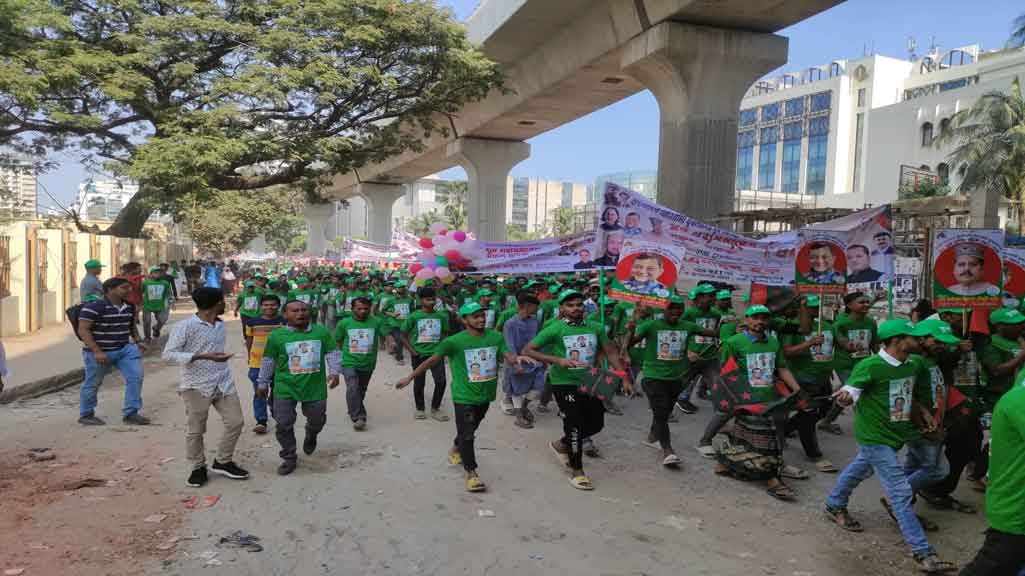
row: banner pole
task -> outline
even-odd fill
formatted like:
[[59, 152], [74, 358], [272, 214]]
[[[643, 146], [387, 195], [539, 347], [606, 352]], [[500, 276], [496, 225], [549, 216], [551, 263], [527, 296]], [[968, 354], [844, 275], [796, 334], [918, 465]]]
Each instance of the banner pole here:
[[818, 319], [817, 334], [820, 335], [822, 334], [822, 320], [824, 304], [824, 286], [820, 286], [819, 302], [818, 313]]
[[967, 340], [968, 334], [968, 327], [967, 304], [967, 300], [962, 299], [962, 338]]
[[889, 320], [894, 318], [894, 297], [893, 290], [894, 284], [892, 278], [888, 282], [888, 315], [887, 319]]

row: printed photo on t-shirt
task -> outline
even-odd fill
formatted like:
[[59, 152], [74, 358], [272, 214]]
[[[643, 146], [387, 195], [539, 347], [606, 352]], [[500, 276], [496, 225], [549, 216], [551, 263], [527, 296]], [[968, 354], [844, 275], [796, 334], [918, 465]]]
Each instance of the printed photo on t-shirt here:
[[305, 303], [309, 305], [311, 302], [311, 295], [309, 294], [297, 294], [296, 296], [296, 300]]
[[970, 351], [962, 355], [955, 369], [955, 381], [957, 386], [977, 386], [979, 383], [979, 364], [977, 356], [974, 351]]
[[250, 310], [258, 308], [259, 297], [257, 296], [245, 296], [243, 307]]
[[164, 293], [165, 286], [161, 284], [151, 284], [147, 286], [147, 295], [150, 300], [158, 300], [162, 298]]
[[485, 328], [489, 329], [493, 329], [495, 326], [496, 314], [494, 310], [490, 309], [485, 309]]
[[[810, 350], [813, 362], [827, 362], [832, 361], [833, 357], [834, 343], [833, 333], [826, 331], [821, 334], [823, 337], [823, 344], [812, 346]], [[808, 340], [816, 335], [809, 335], [804, 338]]]
[[493, 380], [497, 378], [497, 346], [468, 349], [464, 351], [464, 356], [468, 378], [472, 382], [480, 382]]
[[773, 384], [775, 367], [775, 352], [759, 352], [757, 353], [751, 353], [746, 355], [746, 363], [748, 375], [748, 382], [751, 387], [769, 387]]
[[[715, 330], [717, 327], [717, 319], [710, 317], [696, 319], [696, 323], [705, 330]], [[717, 338], [700, 335], [695, 335], [694, 340], [696, 344], [714, 344], [717, 342]]]
[[871, 330], [865, 329], [852, 329], [848, 331], [848, 340], [854, 345], [855, 349], [850, 354], [851, 358], [863, 358], [870, 355], [871, 339]]
[[421, 319], [417, 321], [417, 343], [435, 343], [440, 341], [442, 329], [441, 320], [436, 318], [430, 318], [428, 319]]
[[683, 355], [684, 345], [687, 339], [687, 332], [676, 330], [659, 330], [657, 333], [657, 351], [656, 356], [658, 360], [675, 361], [682, 359]]
[[593, 364], [597, 346], [597, 338], [595, 334], [563, 335], [563, 341], [566, 352], [566, 358], [579, 361], [590, 365]]
[[914, 381], [913, 377], [902, 378], [890, 380], [889, 387], [889, 398], [890, 422], [905, 422], [910, 421], [913, 385]]
[[394, 312], [397, 314], [398, 319], [404, 319], [408, 317], [410, 311], [410, 307], [409, 303], [396, 303], [393, 307]]
[[347, 335], [349, 346], [349, 352], [353, 354], [367, 354], [371, 352], [375, 334], [375, 329], [371, 328], [361, 328], [359, 329], [347, 329]]
[[304, 341], [290, 342], [285, 344], [285, 350], [289, 360], [289, 373], [295, 375], [316, 373], [320, 370], [321, 358], [320, 360], [321, 344], [321, 340], [302, 340]]
[[946, 407], [946, 390], [941, 370], [938, 366], [931, 366], [930, 370], [933, 405], [932, 406], [933, 410], [939, 410]]

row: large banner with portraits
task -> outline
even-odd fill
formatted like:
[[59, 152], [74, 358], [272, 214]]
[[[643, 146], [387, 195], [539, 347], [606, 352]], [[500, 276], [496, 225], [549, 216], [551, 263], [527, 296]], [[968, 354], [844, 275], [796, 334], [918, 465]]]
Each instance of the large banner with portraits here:
[[593, 250], [596, 236], [594, 230], [567, 236], [529, 241], [513, 242], [479, 242], [484, 255], [483, 259], [475, 259], [472, 267], [464, 271], [471, 273], [507, 273], [511, 274], [528, 273], [566, 272], [593, 268]]
[[938, 308], [953, 307], [964, 307], [978, 309], [994, 309], [1002, 306], [1002, 292], [1003, 270], [1001, 256], [1003, 250], [1004, 234], [1002, 230], [975, 229], [946, 229], [933, 232], [933, 249], [932, 268], [934, 280], [933, 291], [934, 306]]
[[1025, 297], [1025, 248], [1017, 248], [1005, 247], [1002, 252], [1003, 268], [1003, 302], [1005, 307], [1017, 308], [1021, 305], [1023, 297]]

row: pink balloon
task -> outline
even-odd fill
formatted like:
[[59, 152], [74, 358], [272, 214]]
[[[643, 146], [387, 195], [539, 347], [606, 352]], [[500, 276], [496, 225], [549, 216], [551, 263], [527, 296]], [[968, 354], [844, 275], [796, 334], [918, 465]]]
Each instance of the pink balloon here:
[[459, 251], [450, 249], [444, 253], [444, 257], [450, 261], [458, 261], [461, 259], [461, 255]]
[[458, 242], [463, 242], [466, 238], [466, 234], [464, 231], [458, 230], [453, 233], [453, 238]]
[[426, 237], [422, 237], [419, 242], [420, 246], [426, 249], [429, 249], [433, 247], [433, 243], [431, 239], [431, 238]]
[[447, 234], [448, 230], [444, 228], [442, 228], [438, 233], [438, 235], [444, 236]]
[[432, 270], [436, 269], [438, 266], [435, 260], [431, 259], [431, 260], [426, 261], [424, 265], [424, 268]]

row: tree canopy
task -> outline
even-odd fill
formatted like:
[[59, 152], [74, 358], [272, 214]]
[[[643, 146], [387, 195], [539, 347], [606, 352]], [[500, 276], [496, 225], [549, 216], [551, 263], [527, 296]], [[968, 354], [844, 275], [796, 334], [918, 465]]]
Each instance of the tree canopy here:
[[283, 252], [288, 250], [293, 241], [305, 231], [304, 221], [300, 215], [303, 199], [299, 192], [278, 187], [251, 191], [219, 191], [202, 203], [196, 200], [193, 204], [182, 209], [178, 216], [181, 223], [189, 232], [196, 246], [200, 251], [222, 256], [241, 251], [260, 233], [264, 233], [271, 248]]
[[108, 232], [125, 236], [137, 231], [153, 209], [178, 214], [192, 195], [204, 200], [218, 191], [237, 191], [243, 199], [250, 191], [286, 184], [300, 188], [313, 200], [333, 173], [344, 173], [408, 150], [421, 150], [423, 137], [450, 129], [450, 118], [463, 104], [480, 99], [502, 84], [499, 68], [469, 44], [462, 26], [430, 0], [39, 0], [0, 0], [0, 145], [39, 156], [64, 149], [79, 152], [86, 164], [138, 181], [141, 189]]

